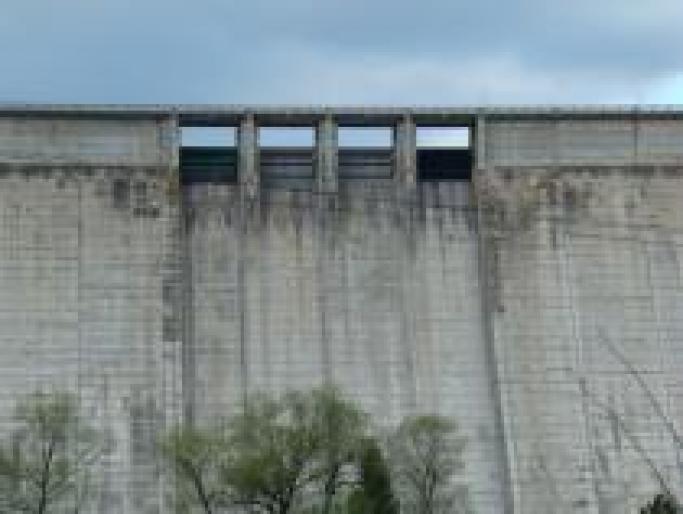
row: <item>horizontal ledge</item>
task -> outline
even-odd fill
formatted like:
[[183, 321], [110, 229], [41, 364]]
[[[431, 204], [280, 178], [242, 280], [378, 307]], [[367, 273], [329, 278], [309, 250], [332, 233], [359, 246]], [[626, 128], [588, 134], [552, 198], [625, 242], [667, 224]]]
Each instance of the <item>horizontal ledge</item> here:
[[95, 162], [60, 160], [49, 161], [21, 160], [4, 160], [0, 159], [0, 174], [10, 172], [32, 171], [38, 173], [66, 172], [68, 173], [81, 171], [89, 173], [95, 173], [101, 170], [129, 170], [133, 172], [144, 172], [167, 173], [172, 164], [168, 162], [148, 163], [150, 162], [138, 163], [132, 162], [128, 163], [122, 162]]
[[259, 124], [271, 126], [310, 126], [327, 116], [332, 116], [338, 124], [348, 126], [378, 126], [394, 124], [406, 115], [412, 116], [416, 124], [434, 126], [465, 126], [473, 124], [479, 115], [491, 119], [605, 119], [670, 118], [683, 119], [683, 105], [549, 105], [527, 106], [362, 106], [228, 105], [175, 105], [157, 104], [135, 105], [113, 104], [56, 104], [0, 103], [0, 116], [33, 116], [80, 118], [143, 118], [162, 119], [176, 116], [182, 126], [235, 126], [246, 113], [254, 114]]

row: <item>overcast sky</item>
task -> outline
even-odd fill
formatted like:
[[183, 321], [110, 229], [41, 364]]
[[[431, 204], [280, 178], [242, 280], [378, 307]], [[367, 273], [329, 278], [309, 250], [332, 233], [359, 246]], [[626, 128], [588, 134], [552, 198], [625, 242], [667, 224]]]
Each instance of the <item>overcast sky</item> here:
[[117, 0], [0, 0], [0, 101], [106, 103], [316, 103], [353, 104], [647, 103], [683, 103], [683, 0]]

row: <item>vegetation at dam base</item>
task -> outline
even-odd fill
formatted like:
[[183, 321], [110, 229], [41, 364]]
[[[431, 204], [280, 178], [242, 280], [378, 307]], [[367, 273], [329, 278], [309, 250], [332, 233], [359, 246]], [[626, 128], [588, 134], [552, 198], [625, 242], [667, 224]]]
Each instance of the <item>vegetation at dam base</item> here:
[[54, 511], [55, 507], [68, 505], [68, 512], [80, 513], [91, 493], [90, 482], [90, 469], [106, 450], [107, 440], [80, 418], [77, 401], [65, 392], [53, 393], [35, 393], [17, 403], [15, 414], [16, 428], [6, 441], [0, 441], [0, 513], [47, 514]]
[[367, 415], [333, 388], [321, 388], [306, 392], [291, 392], [279, 398], [260, 396], [252, 398], [242, 413], [217, 423], [213, 428], [180, 428], [170, 434], [163, 445], [164, 453], [176, 469], [180, 498], [187, 504], [201, 505], [205, 514], [220, 512], [221, 508], [240, 506], [247, 512], [278, 513], [302, 513], [395, 514], [401, 509], [418, 513], [455, 512], [462, 510], [455, 502], [467, 495], [453, 484], [455, 476], [463, 470], [461, 455], [464, 444], [452, 422], [436, 416], [408, 417], [385, 441], [372, 436]]
[[[171, 478], [175, 509], [177, 513], [200, 512], [211, 514], [234, 512], [280, 514], [374, 514], [470, 512], [466, 488], [457, 480], [465, 471], [461, 456], [466, 442], [459, 436], [455, 423], [443, 417], [428, 415], [407, 417], [393, 432], [381, 435], [371, 425], [369, 416], [332, 386], [306, 391], [293, 391], [280, 396], [254, 395], [237, 415], [217, 418], [201, 426], [178, 426], [158, 436], [158, 446]], [[97, 462], [113, 445], [110, 437], [96, 430], [80, 415], [76, 398], [61, 392], [31, 394], [16, 405], [14, 431], [0, 445], [0, 514], [23, 513], [37, 514], [90, 512], [96, 487], [93, 478]]]
[[[255, 394], [237, 415], [216, 418], [203, 426], [178, 426], [158, 436], [158, 447], [173, 482], [172, 487], [176, 514], [199, 512], [206, 514], [237, 512], [253, 514], [437, 514], [470, 512], [467, 488], [457, 480], [466, 472], [462, 456], [466, 443], [451, 420], [433, 415], [406, 417], [393, 432], [381, 435], [371, 426], [370, 417], [333, 387], [323, 387], [307, 391], [292, 391], [278, 397]], [[97, 460], [114, 445], [110, 437], [92, 428], [80, 415], [76, 398], [63, 392], [31, 394], [16, 404], [14, 430], [0, 445], [0, 514], [20, 513], [37, 514], [86, 512], [95, 493], [92, 477]], [[638, 511], [642, 514], [673, 514], [681, 512], [681, 506], [669, 491], [658, 494]]]

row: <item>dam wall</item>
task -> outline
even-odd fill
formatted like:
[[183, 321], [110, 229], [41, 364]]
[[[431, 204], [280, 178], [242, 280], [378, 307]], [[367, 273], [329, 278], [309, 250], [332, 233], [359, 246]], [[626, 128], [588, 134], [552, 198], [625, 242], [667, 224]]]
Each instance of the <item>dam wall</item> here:
[[511, 476], [516, 512], [636, 512], [638, 504], [634, 499], [660, 487], [647, 461], [651, 460], [670, 488], [681, 491], [680, 446], [673, 435], [681, 421], [680, 399], [681, 311], [681, 165], [683, 161], [683, 125], [677, 120], [634, 119], [624, 120], [503, 121], [486, 125], [485, 164], [478, 175], [479, 207], [482, 217], [481, 231], [486, 242], [488, 293]]
[[[172, 480], [160, 462], [155, 437], [178, 422], [200, 423], [239, 410], [252, 394], [335, 383], [369, 412], [379, 430], [388, 429], [409, 413], [436, 413], [453, 418], [466, 438], [464, 483], [474, 513], [628, 513], [659, 490], [661, 479], [674, 491], [683, 492], [677, 433], [683, 418], [680, 396], [683, 385], [680, 246], [683, 229], [683, 113], [671, 109], [431, 108], [283, 108], [212, 106], [0, 106], [0, 432], [11, 429], [13, 401], [31, 391], [58, 388], [75, 392], [87, 417], [114, 441], [96, 468], [94, 513], [162, 513], [172, 511]], [[259, 126], [313, 126], [316, 137], [311, 148], [261, 148]], [[417, 146], [415, 133], [421, 127], [467, 127], [472, 144], [451, 152]], [[337, 127], [388, 126], [394, 135], [391, 148], [347, 148], [339, 146]], [[235, 126], [235, 143], [212, 149], [184, 148], [180, 136], [183, 126]]]

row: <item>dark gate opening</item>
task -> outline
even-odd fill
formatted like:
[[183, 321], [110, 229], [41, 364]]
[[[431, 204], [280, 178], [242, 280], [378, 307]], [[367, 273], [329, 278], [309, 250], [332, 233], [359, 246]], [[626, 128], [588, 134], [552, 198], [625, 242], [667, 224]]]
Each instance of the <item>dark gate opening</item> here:
[[472, 153], [470, 149], [444, 149], [440, 148], [436, 149], [431, 148], [429, 149], [417, 149], [418, 181], [471, 181], [472, 177]]
[[425, 127], [419, 126], [417, 130], [417, 164], [419, 181], [471, 181], [473, 160], [470, 128], [465, 126], [445, 127]]
[[203, 183], [237, 183], [237, 152], [235, 148], [215, 147], [181, 147], [180, 154], [180, 166], [181, 180], [182, 184]]
[[237, 150], [235, 144], [235, 127], [181, 127], [182, 138], [180, 152], [180, 176], [182, 184], [205, 183], [229, 184], [237, 182]]

